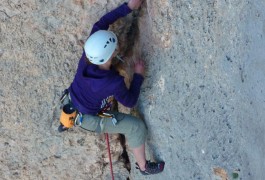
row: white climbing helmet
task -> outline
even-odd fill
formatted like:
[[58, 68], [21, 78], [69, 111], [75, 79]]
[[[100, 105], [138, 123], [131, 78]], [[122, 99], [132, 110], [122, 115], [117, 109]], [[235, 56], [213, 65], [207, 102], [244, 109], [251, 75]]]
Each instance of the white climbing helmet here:
[[86, 55], [90, 62], [94, 64], [99, 65], [106, 63], [110, 58], [115, 50], [117, 46], [117, 41], [118, 41], [116, 36], [113, 32], [104, 30], [100, 30], [91, 35], [85, 43], [84, 48]]

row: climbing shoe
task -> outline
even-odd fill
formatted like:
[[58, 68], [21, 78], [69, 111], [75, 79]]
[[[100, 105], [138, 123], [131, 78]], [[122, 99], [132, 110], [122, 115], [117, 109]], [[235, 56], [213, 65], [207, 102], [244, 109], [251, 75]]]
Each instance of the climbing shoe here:
[[145, 168], [147, 168], [143, 171], [142, 172], [138, 164], [136, 162], [136, 169], [139, 169], [142, 174], [145, 175], [157, 174], [163, 171], [165, 163], [166, 162], [157, 162], [159, 163], [147, 161], [146, 162]]

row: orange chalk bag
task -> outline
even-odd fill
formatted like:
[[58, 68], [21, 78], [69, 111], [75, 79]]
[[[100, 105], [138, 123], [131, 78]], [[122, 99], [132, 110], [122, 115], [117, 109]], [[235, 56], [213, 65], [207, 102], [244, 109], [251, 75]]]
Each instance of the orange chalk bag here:
[[60, 119], [60, 123], [67, 128], [71, 128], [75, 125], [75, 121], [77, 114], [77, 112], [75, 108], [70, 104], [66, 104], [65, 106], [64, 104], [61, 114]]

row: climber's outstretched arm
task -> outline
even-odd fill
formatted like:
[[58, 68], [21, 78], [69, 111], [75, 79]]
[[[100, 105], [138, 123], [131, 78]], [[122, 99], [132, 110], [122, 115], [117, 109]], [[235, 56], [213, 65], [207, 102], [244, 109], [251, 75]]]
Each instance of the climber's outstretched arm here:
[[131, 12], [131, 11], [139, 8], [143, 1], [144, 0], [129, 0], [128, 3], [124, 3], [115, 9], [101, 17], [100, 20], [95, 23], [93, 27], [90, 35], [94, 33], [99, 30], [106, 30], [110, 27], [108, 26], [114, 23], [114, 22], [120, 18], [125, 16]]

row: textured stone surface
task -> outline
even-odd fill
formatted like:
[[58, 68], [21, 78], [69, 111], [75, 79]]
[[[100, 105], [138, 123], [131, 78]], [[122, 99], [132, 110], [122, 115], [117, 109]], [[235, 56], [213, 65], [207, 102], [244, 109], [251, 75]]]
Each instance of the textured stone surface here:
[[[115, 135], [111, 137], [111, 146], [116, 179], [154, 179], [220, 179], [213, 168], [222, 168], [231, 180], [233, 172], [237, 171], [241, 179], [263, 179], [265, 163], [265, 123], [264, 119], [265, 101], [264, 89], [265, 85], [265, 12], [264, 14], [265, 2], [256, 0], [252, 1], [243, 0], [225, 1], [198, 1], [166, 0], [155, 1], [147, 0], [144, 4], [140, 13], [139, 22], [140, 37], [134, 52], [141, 54], [147, 65], [146, 77], [137, 108], [149, 128], [147, 144], [148, 158], [166, 161], [165, 172], [156, 176], [144, 177], [134, 169], [134, 159], [129, 151], [132, 167], [130, 175], [118, 159], [122, 150]], [[122, 2], [118, 0], [64, 0], [23, 0], [2, 0], [0, 4], [0, 110], [0, 169], [1, 179], [110, 179], [107, 154], [104, 136], [77, 129], [61, 134], [57, 132], [58, 119], [60, 114], [59, 99], [61, 91], [71, 83], [82, 51], [82, 44], [89, 34], [92, 24], [102, 15]]]

